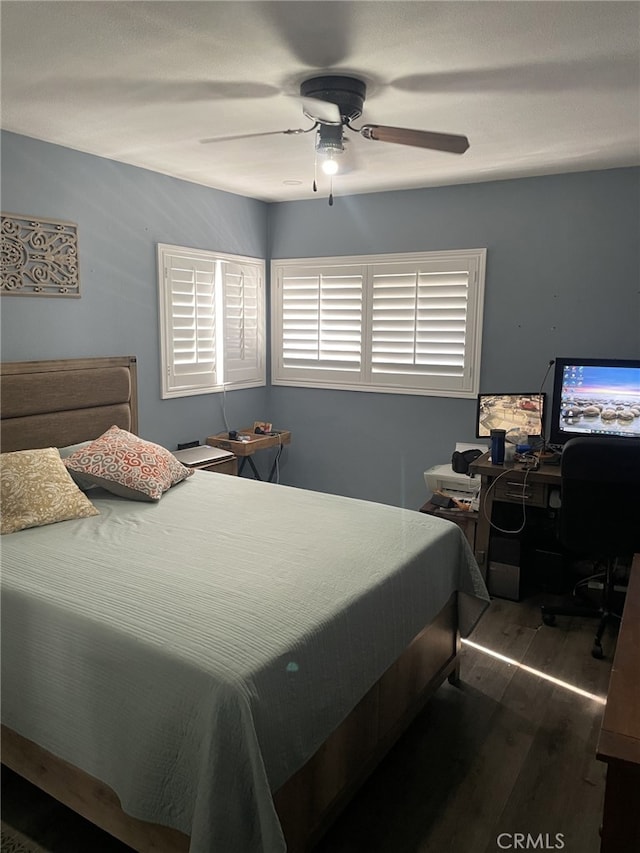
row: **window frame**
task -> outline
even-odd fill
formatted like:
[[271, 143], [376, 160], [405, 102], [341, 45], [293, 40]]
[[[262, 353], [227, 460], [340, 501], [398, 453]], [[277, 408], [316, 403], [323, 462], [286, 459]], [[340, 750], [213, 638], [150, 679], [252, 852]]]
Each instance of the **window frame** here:
[[[161, 388], [162, 399], [217, 393], [223, 391], [266, 386], [266, 288], [265, 284], [266, 266], [264, 259], [161, 243], [157, 243]], [[168, 260], [170, 256], [183, 258], [187, 261], [211, 263], [216, 269], [212, 301], [214, 308], [214, 319], [216, 342], [216, 358], [214, 368], [211, 372], [211, 382], [197, 385], [187, 382], [181, 385], [175, 378], [175, 363], [172, 357], [174, 328], [172, 322], [171, 302], [172, 290], [168, 274]], [[227, 315], [229, 307], [224, 265], [244, 268], [256, 277], [256, 303], [255, 362], [241, 371], [246, 375], [244, 379], [227, 378], [225, 359], [225, 324], [229, 322]], [[218, 274], [217, 269], [221, 270], [222, 280], [217, 280]], [[236, 371], [239, 360], [235, 359]]]
[[[272, 259], [270, 269], [271, 315], [271, 384], [285, 386], [461, 398], [475, 399], [479, 393], [486, 263], [486, 248], [404, 253], [304, 258]], [[435, 272], [450, 265], [466, 265], [468, 272], [462, 377], [452, 382], [445, 377], [413, 377], [400, 371], [387, 381], [377, 378], [372, 369], [373, 329], [373, 280], [376, 268], [405, 268], [415, 266], [416, 273], [422, 267], [431, 265]], [[283, 277], [303, 270], [312, 275], [339, 268], [343, 270], [359, 268], [363, 270], [362, 299], [361, 363], [359, 373], [353, 372], [350, 377], [338, 376], [330, 370], [305, 370], [301, 368], [288, 368], [283, 365]]]

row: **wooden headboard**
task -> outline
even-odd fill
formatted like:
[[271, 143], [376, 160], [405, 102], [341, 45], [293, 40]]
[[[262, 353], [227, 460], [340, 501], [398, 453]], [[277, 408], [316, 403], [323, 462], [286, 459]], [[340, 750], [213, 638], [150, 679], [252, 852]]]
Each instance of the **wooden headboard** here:
[[0, 365], [0, 448], [3, 452], [44, 447], [60, 447], [96, 438], [114, 424], [136, 434], [138, 430], [136, 357], [132, 356], [4, 363]]

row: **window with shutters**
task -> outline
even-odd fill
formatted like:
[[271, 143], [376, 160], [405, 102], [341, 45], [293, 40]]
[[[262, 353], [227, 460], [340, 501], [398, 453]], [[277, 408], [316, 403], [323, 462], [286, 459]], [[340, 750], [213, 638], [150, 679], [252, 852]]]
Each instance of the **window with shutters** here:
[[271, 264], [272, 314], [272, 384], [475, 398], [478, 394], [486, 249], [478, 249], [359, 257], [276, 260]]
[[158, 259], [162, 377], [162, 398], [217, 392], [226, 389], [254, 387], [265, 384], [264, 285], [264, 264], [263, 260], [159, 244]]

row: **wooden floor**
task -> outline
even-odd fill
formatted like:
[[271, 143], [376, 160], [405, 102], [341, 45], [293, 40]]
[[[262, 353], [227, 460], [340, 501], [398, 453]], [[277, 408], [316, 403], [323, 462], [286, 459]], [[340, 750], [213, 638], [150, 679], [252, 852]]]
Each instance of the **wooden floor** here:
[[[555, 834], [561, 834], [565, 853], [598, 853], [598, 833], [604, 790], [605, 767], [594, 758], [603, 705], [595, 699], [581, 696], [513, 663], [501, 661], [466, 645], [462, 655], [460, 687], [445, 684], [317, 848], [317, 853], [499, 853], [512, 839], [500, 833], [530, 833], [544, 849], [537, 836], [548, 834], [545, 849], [561, 848]], [[516, 603], [495, 599], [470, 640], [518, 662], [602, 698], [606, 694], [615, 639], [605, 635], [605, 661], [594, 660], [590, 655], [595, 620], [560, 617], [556, 628], [541, 625], [537, 599]], [[101, 833], [3, 768], [2, 819], [53, 853], [121, 853], [130, 849]]]

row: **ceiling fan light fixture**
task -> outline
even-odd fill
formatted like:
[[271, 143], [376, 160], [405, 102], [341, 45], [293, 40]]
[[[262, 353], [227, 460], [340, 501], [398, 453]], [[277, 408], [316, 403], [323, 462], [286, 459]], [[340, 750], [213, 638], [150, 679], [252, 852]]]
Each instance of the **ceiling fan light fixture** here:
[[321, 169], [325, 175], [332, 176], [338, 173], [339, 169], [339, 163], [335, 158], [333, 152], [329, 152], [321, 164]]
[[319, 125], [316, 141], [316, 151], [321, 170], [327, 175], [334, 175], [338, 173], [339, 169], [339, 160], [336, 158], [344, 151], [343, 128], [331, 125]]

